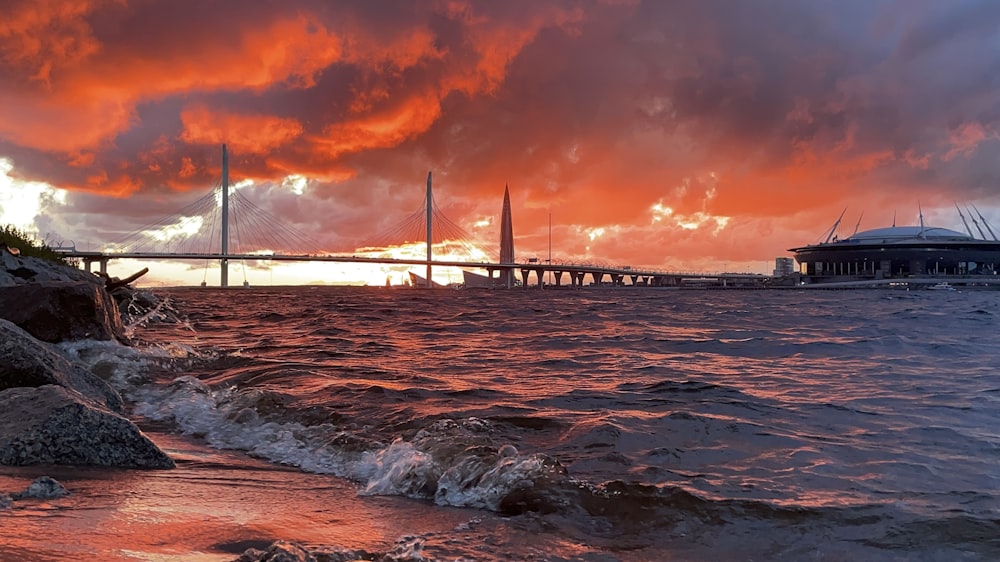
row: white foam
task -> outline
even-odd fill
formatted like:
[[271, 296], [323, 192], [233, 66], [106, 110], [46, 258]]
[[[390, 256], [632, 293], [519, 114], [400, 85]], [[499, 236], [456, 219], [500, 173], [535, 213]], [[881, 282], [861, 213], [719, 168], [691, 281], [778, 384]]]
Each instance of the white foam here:
[[478, 475], [463, 474], [461, 470], [462, 464], [457, 465], [442, 476], [435, 497], [435, 504], [481, 508], [495, 511], [499, 509], [501, 500], [514, 490], [533, 486], [536, 479], [544, 474], [545, 468], [542, 458], [535, 456], [516, 456], [497, 459], [496, 463], [488, 470], [476, 478], [474, 484], [469, 485], [469, 477]]
[[426, 489], [430, 482], [436, 482], [438, 476], [442, 471], [430, 455], [416, 449], [412, 443], [397, 439], [389, 447], [366, 455], [358, 468], [359, 475], [363, 475], [367, 483], [361, 492], [370, 495], [401, 495], [413, 497], [424, 497], [421, 491]]
[[[213, 388], [191, 375], [179, 376], [167, 385], [157, 384], [147, 373], [153, 368], [177, 370], [204, 360], [205, 356], [186, 346], [175, 344], [142, 348], [124, 346], [114, 342], [80, 341], [61, 344], [61, 349], [107, 379], [133, 406], [133, 414], [155, 421], [172, 422], [182, 432], [202, 439], [213, 448], [245, 451], [254, 457], [316, 473], [337, 475], [360, 483], [362, 494], [433, 498], [437, 504], [495, 510], [510, 491], [529, 485], [548, 470], [542, 457], [520, 455], [512, 445], [501, 445], [498, 450], [483, 442], [492, 431], [489, 423], [479, 419], [441, 420], [418, 432], [410, 442], [399, 438], [389, 445], [360, 453], [346, 452], [332, 443], [343, 432], [331, 424], [306, 427], [299, 422], [263, 419], [254, 405], [267, 394], [258, 389]], [[447, 453], [450, 448], [461, 447], [464, 442], [470, 447], [457, 455]]]

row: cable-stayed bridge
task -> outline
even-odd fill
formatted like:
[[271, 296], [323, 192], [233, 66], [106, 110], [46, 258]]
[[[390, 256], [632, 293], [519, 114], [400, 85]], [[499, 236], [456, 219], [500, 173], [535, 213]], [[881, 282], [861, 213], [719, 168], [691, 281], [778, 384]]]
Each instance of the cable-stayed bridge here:
[[[228, 151], [222, 146], [222, 181], [207, 194], [180, 210], [128, 234], [98, 251], [80, 251], [73, 247], [56, 249], [66, 257], [79, 259], [89, 272], [95, 264], [106, 275], [108, 261], [115, 259], [197, 261], [220, 264], [220, 286], [229, 286], [229, 264], [236, 262], [256, 261], [283, 262], [313, 262], [423, 266], [427, 274], [422, 278], [411, 273], [415, 281], [431, 287], [433, 267], [456, 267], [465, 271], [466, 283], [484, 287], [530, 286], [532, 272], [536, 286], [543, 287], [547, 278], [550, 285], [561, 286], [568, 275], [568, 286], [582, 287], [589, 275], [593, 285], [678, 286], [686, 282], [747, 283], [760, 282], [765, 276], [746, 274], [708, 275], [633, 269], [625, 266], [556, 263], [551, 260], [530, 259], [519, 263], [515, 260], [509, 194], [505, 191], [501, 220], [499, 252], [483, 248], [463, 229], [440, 212], [433, 198], [431, 173], [427, 177], [426, 196], [422, 207], [386, 231], [367, 241], [349, 255], [329, 253], [320, 248], [312, 238], [297, 231], [255, 204], [229, 183]], [[417, 242], [425, 248], [424, 256], [402, 257], [390, 255], [383, 249]], [[443, 258], [457, 252], [467, 257], [463, 259]], [[469, 270], [486, 270], [487, 276], [473, 275]]]

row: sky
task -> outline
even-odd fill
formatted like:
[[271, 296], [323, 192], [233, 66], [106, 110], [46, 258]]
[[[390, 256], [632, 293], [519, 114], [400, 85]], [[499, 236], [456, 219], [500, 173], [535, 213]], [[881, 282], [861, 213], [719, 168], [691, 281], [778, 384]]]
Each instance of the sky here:
[[[480, 245], [497, 254], [503, 188], [510, 187], [516, 257], [560, 260], [686, 271], [769, 272], [789, 248], [822, 241], [846, 208], [838, 233], [919, 222], [965, 231], [954, 205], [975, 206], [991, 224], [1000, 226], [1000, 3], [990, 0], [847, 0], [838, 2], [705, 0], [363, 0], [0, 0], [0, 223], [11, 223], [48, 241], [94, 250], [181, 215], [221, 182], [221, 144], [228, 145], [231, 179], [246, 200], [325, 252], [350, 254], [394, 232], [423, 205], [427, 171], [433, 172], [435, 207]], [[398, 282], [403, 272], [255, 264], [250, 282]], [[125, 274], [148, 265], [148, 283], [196, 282], [214, 274], [203, 265], [112, 263]]]

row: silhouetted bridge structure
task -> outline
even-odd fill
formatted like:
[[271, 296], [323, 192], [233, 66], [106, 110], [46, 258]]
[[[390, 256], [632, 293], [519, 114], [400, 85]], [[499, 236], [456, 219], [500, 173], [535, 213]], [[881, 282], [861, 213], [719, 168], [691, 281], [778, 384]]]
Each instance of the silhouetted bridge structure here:
[[[218, 262], [221, 267], [220, 286], [228, 287], [228, 266], [230, 262], [313, 262], [421, 266], [426, 268], [425, 284], [432, 287], [432, 267], [455, 267], [467, 271], [471, 269], [485, 270], [488, 275], [483, 278], [486, 287], [552, 287], [584, 287], [589, 276], [592, 286], [622, 286], [626, 285], [652, 287], [711, 286], [761, 286], [768, 277], [763, 275], [732, 273], [707, 274], [635, 269], [628, 266], [614, 266], [543, 261], [534, 258], [518, 263], [513, 258], [513, 240], [509, 196], [505, 190], [501, 223], [500, 259], [484, 261], [435, 259], [433, 255], [432, 233], [435, 218], [443, 224], [446, 233], [460, 237], [465, 235], [464, 231], [434, 209], [431, 187], [431, 174], [428, 173], [425, 207], [408, 219], [411, 224], [418, 218], [426, 224], [426, 258], [405, 258], [314, 253], [285, 253], [273, 251], [229, 252], [229, 204], [228, 153], [223, 145], [223, 161], [221, 205], [217, 205], [214, 191], [194, 205], [196, 212], [207, 213], [210, 208], [221, 207], [220, 251], [147, 251], [131, 249], [96, 251], [79, 251], [75, 246], [55, 249], [63, 256], [80, 260], [88, 272], [96, 264], [101, 274], [107, 274], [108, 261], [116, 259]], [[257, 214], [249, 221], [252, 227], [276, 231], [288, 238], [306, 239], [272, 218], [262, 215], [263, 211], [251, 203], [243, 202], [243, 208]], [[516, 279], [515, 273], [520, 273], [520, 284]], [[533, 273], [535, 282], [530, 282]]]
[[[588, 278], [593, 286], [638, 286], [661, 287], [704, 286], [738, 286], [759, 285], [768, 277], [757, 274], [724, 273], [712, 274], [669, 272], [587, 264], [567, 264], [523, 263], [507, 264], [488, 262], [411, 259], [331, 255], [251, 254], [137, 252], [112, 253], [79, 251], [74, 249], [64, 248], [59, 251], [64, 256], [81, 260], [88, 271], [92, 271], [94, 263], [98, 264], [102, 274], [107, 272], [107, 263], [113, 259], [162, 260], [252, 261], [297, 262], [360, 263], [389, 265], [455, 267], [465, 269], [482, 269], [488, 272], [487, 278], [494, 280], [493, 286], [503, 287], [499, 273], [508, 272], [520, 272], [521, 287], [564, 287], [584, 287]], [[550, 284], [544, 283], [547, 278], [553, 279]], [[534, 286], [530, 282], [533, 274], [535, 281]]]

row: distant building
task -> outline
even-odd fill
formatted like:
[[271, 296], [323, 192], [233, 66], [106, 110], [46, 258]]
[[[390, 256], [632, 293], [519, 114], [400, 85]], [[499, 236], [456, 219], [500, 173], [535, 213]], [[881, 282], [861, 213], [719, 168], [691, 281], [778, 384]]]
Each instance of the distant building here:
[[775, 268], [772, 274], [776, 277], [783, 277], [793, 275], [795, 272], [795, 259], [788, 257], [775, 257]]
[[[500, 254], [499, 264], [515, 264], [515, 259], [512, 220], [511, 207], [509, 193], [509, 188], [505, 184], [505, 189], [502, 208], [501, 219]], [[499, 271], [501, 285], [509, 288], [515, 286], [515, 277], [513, 268], [507, 268]]]
[[969, 234], [947, 229], [921, 226], [896, 226], [859, 232], [847, 238], [839, 239], [832, 237], [825, 242], [791, 249], [801, 266], [801, 274], [811, 282], [824, 282], [849, 279], [894, 279], [927, 276], [951, 276], [972, 278], [998, 275], [1000, 271], [1000, 242], [995, 239], [976, 238]]

